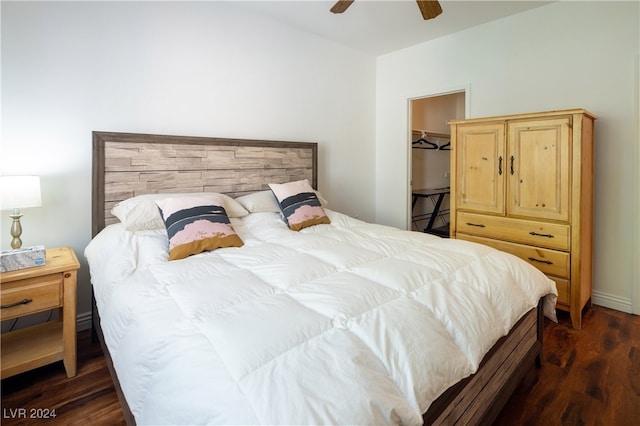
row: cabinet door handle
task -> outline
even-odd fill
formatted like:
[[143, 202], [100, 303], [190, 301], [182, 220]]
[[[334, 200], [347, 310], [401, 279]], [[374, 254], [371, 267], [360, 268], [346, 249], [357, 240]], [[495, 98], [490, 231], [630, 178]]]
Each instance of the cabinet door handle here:
[[486, 226], [483, 224], [479, 224], [468, 222], [465, 223], [469, 226], [471, 226], [483, 228]]
[[543, 260], [532, 257], [528, 257], [529, 260], [531, 261], [548, 264], [548, 265], [552, 265], [554, 263], [548, 260]]
[[513, 175], [514, 175], [514, 159], [515, 159], [513, 155], [510, 158], [510, 174]]
[[23, 300], [16, 302], [8, 304], [2, 305], [0, 307], [1, 309], [5, 309], [21, 305], [24, 305], [32, 302], [32, 299], [23, 299]]
[[499, 160], [499, 164], [498, 171], [499, 175], [502, 175], [502, 163], [503, 159], [501, 155], [498, 160]]
[[542, 234], [531, 231], [533, 232], [528, 233], [533, 236], [538, 236], [548, 238], [554, 238], [554, 235], [550, 234]]

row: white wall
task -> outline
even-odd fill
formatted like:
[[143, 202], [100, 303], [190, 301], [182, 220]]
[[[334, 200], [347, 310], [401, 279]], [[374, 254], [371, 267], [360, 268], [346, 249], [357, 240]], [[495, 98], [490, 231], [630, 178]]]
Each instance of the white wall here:
[[386, 55], [377, 58], [376, 146], [376, 221], [401, 227], [407, 227], [408, 189], [407, 99], [468, 87], [467, 108], [471, 117], [478, 117], [571, 108], [584, 108], [600, 117], [596, 122], [595, 266], [594, 303], [630, 312], [631, 302], [634, 276], [633, 255], [639, 218], [634, 211], [634, 200], [640, 190], [632, 172], [637, 165], [638, 124], [636, 91], [638, 74], [635, 63], [640, 50], [639, 2], [556, 2], [523, 13]]
[[[221, 2], [41, 2], [1, 2], [2, 23], [2, 137], [0, 174], [36, 174], [42, 177], [43, 207], [23, 211], [23, 245], [72, 246], [83, 264], [79, 275], [79, 313], [90, 311], [90, 289], [83, 251], [91, 236], [91, 134], [92, 130], [319, 142], [319, 188], [333, 208], [372, 221], [374, 214], [374, 174], [375, 58], [278, 24]], [[1, 247], [9, 248], [9, 217], [0, 217]]]

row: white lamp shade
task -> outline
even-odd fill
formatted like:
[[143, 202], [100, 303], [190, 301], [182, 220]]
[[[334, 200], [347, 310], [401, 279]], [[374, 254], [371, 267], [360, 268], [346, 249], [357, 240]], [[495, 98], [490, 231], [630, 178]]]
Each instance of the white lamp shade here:
[[0, 210], [16, 209], [41, 206], [41, 199], [40, 176], [0, 176]]

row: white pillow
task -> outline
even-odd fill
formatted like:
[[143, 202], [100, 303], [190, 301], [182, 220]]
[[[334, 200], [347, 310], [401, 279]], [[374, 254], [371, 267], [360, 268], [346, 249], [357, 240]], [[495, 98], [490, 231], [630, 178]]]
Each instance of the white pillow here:
[[[265, 190], [252, 193], [235, 198], [235, 200], [245, 208], [249, 213], [268, 212], [280, 213], [281, 211], [279, 204], [272, 190]], [[328, 203], [318, 191], [314, 191], [323, 206], [326, 206]]]
[[252, 213], [261, 212], [280, 212], [280, 208], [277, 200], [271, 190], [266, 190], [262, 191], [256, 192], [234, 198], [240, 204], [248, 211]]
[[124, 224], [126, 229], [130, 231], [135, 231], [161, 229], [165, 229], [165, 225], [155, 201], [170, 197], [173, 198], [198, 196], [199, 197], [210, 197], [214, 198], [218, 196], [222, 197], [228, 217], [235, 218], [246, 216], [250, 213], [239, 203], [232, 198], [223, 194], [202, 192], [204, 193], [169, 193], [147, 194], [134, 197], [122, 201], [118, 203], [111, 209], [111, 213], [115, 216]]

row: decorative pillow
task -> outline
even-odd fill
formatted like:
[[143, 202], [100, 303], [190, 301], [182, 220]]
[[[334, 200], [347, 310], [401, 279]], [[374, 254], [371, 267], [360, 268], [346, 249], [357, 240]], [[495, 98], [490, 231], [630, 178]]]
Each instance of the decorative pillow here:
[[219, 196], [211, 196], [209, 197], [188, 197], [168, 198], [156, 201], [166, 227], [169, 240], [169, 260], [182, 259], [194, 254], [225, 247], [239, 247], [244, 244], [233, 228], [225, 211], [223, 198]]
[[115, 216], [124, 224], [126, 229], [130, 231], [135, 231], [161, 229], [165, 229], [165, 224], [159, 212], [155, 201], [169, 197], [173, 198], [186, 197], [222, 197], [224, 204], [221, 204], [228, 213], [228, 217], [242, 217], [247, 215], [248, 211], [232, 198], [223, 194], [207, 192], [209, 193], [181, 193], [147, 194], [134, 197], [122, 201], [118, 203], [112, 208], [111, 213]]
[[290, 229], [297, 231], [303, 228], [319, 224], [329, 224], [330, 222], [316, 194], [307, 179], [283, 184], [268, 184], [277, 199], [284, 217]]
[[[277, 213], [281, 212], [280, 206], [278, 201], [271, 190], [265, 190], [252, 193], [235, 198], [235, 200], [250, 213], [263, 212], [273, 212]], [[328, 203], [319, 192], [314, 190], [314, 192], [318, 198], [322, 206], [326, 206]]]

